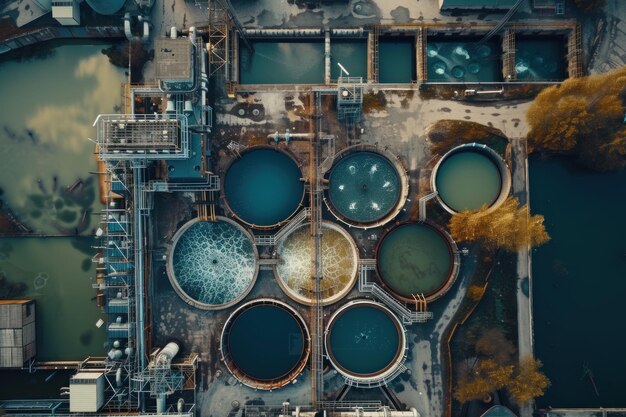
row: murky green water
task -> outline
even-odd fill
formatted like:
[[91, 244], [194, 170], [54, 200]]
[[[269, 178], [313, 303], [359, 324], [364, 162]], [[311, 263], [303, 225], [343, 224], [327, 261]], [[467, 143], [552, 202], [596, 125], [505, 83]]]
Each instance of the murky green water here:
[[548, 80], [555, 80], [559, 81], [565, 79], [565, 70], [566, 66], [565, 55], [565, 39], [561, 38], [521, 38], [516, 40], [516, 75], [518, 80], [531, 80], [535, 81]]
[[[2, 198], [23, 221], [37, 231], [48, 234], [89, 234], [97, 223], [94, 214], [100, 207], [96, 178], [88, 173], [96, 170], [93, 143], [86, 139], [95, 135], [92, 124], [98, 113], [111, 113], [120, 99], [120, 84], [124, 79], [123, 72], [108, 63], [108, 58], [99, 52], [107, 45], [74, 44], [54, 48], [46, 58], [23, 61], [0, 61], [0, 92], [5, 104], [0, 115], [0, 187], [3, 191]], [[105, 338], [104, 328], [98, 330], [94, 324], [102, 315], [95, 302], [95, 291], [92, 286], [95, 271], [91, 262], [92, 242], [90, 238], [1, 238], [0, 243], [0, 268], [5, 274], [4, 297], [33, 297], [37, 304], [37, 360], [79, 360], [89, 356], [102, 356], [105, 352], [103, 345]]]
[[335, 320], [327, 336], [329, 340], [327, 345], [337, 364], [349, 372], [355, 374], [366, 375], [380, 372], [390, 365], [398, 353], [400, 342], [400, 334], [393, 320], [383, 310], [370, 305], [358, 305], [343, 311]]
[[320, 40], [286, 41], [257, 40], [251, 42], [255, 50], [252, 54], [244, 45], [240, 45], [240, 84], [320, 84], [324, 82], [324, 42]]
[[[566, 407], [623, 407], [626, 382], [626, 363], [623, 359], [626, 342], [623, 319], [626, 315], [624, 296], [626, 292], [626, 244], [624, 240], [626, 229], [626, 172], [603, 174], [590, 173], [576, 168], [566, 159], [542, 160], [534, 156], [530, 161], [531, 210], [545, 215], [545, 224], [553, 240], [533, 251], [533, 282], [535, 355], [544, 362], [544, 370], [553, 383], [545, 395], [537, 400], [539, 406]], [[591, 380], [584, 370], [589, 369], [592, 373], [599, 395], [595, 393]]]
[[88, 356], [104, 356], [105, 326], [99, 329], [95, 327], [96, 320], [105, 317], [95, 303], [95, 290], [91, 287], [95, 280], [95, 268], [91, 260], [93, 240], [89, 238], [0, 238], [0, 270], [5, 278], [4, 283], [0, 289], [3, 293], [1, 298], [14, 298], [21, 297], [36, 299], [37, 360], [80, 360]]
[[469, 210], [475, 210], [486, 204], [488, 206], [495, 202], [500, 192], [501, 180], [499, 169], [489, 156], [477, 151], [459, 151], [448, 156], [440, 165], [436, 175], [435, 182], [440, 198], [451, 208], [456, 211]]
[[459, 82], [492, 82], [501, 80], [501, 48], [498, 40], [491, 40], [479, 45], [477, 39], [438, 40], [437, 38], [429, 38], [427, 46], [427, 73], [428, 81]]
[[392, 290], [401, 295], [409, 298], [415, 294], [423, 294], [427, 296], [436, 293], [446, 282], [449, 277], [452, 263], [452, 256], [450, 247], [444, 237], [433, 227], [424, 223], [412, 223], [402, 225], [392, 230], [383, 240], [378, 251], [378, 267], [384, 281]]
[[381, 37], [379, 43], [379, 83], [409, 83], [416, 78], [415, 49], [415, 42], [413, 37], [397, 37], [383, 38]]
[[367, 44], [366, 40], [331, 40], [331, 79], [335, 80], [340, 76], [341, 70], [337, 63], [341, 63], [349, 73], [351, 77], [362, 77], [365, 81], [367, 77]]
[[[96, 178], [88, 173], [97, 169], [93, 154], [95, 145], [86, 139], [95, 135], [92, 125], [98, 113], [111, 113], [120, 101], [120, 84], [123, 80], [123, 72], [108, 63], [108, 58], [99, 52], [107, 45], [69, 45], [54, 48], [50, 57], [26, 61], [0, 61], [0, 92], [5, 104], [0, 115], [0, 187], [3, 192], [2, 197], [24, 222], [44, 233], [87, 233], [96, 223], [90, 213], [100, 208]], [[71, 192], [66, 188], [82, 179]]]

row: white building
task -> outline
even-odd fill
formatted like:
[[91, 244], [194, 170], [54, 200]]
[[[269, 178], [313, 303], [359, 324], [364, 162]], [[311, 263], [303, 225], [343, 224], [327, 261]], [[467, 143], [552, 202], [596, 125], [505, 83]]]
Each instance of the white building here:
[[52, 0], [52, 17], [60, 23], [65, 26], [74, 25], [80, 25], [80, 19], [79, 0]]

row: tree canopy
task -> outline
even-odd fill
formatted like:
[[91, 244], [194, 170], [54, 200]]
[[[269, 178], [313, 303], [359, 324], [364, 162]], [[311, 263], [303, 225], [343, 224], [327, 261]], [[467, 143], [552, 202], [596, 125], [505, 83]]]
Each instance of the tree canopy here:
[[490, 211], [486, 205], [476, 211], [463, 211], [452, 216], [449, 223], [449, 227], [452, 237], [457, 241], [480, 241], [484, 244], [503, 248], [510, 251], [516, 251], [529, 247], [534, 247], [547, 242], [550, 238], [543, 224], [544, 218], [540, 215], [530, 215], [528, 204], [520, 207], [518, 198], [510, 197], [497, 209]]
[[542, 362], [531, 357], [527, 357], [522, 359], [512, 379], [508, 385], [509, 392], [515, 401], [519, 404], [523, 404], [532, 399], [542, 395], [550, 385], [550, 380], [539, 370], [542, 366]]
[[626, 67], [605, 74], [565, 80], [560, 86], [553, 86], [546, 89], [539, 94], [527, 112], [527, 118], [530, 128], [528, 136], [528, 143], [530, 147], [539, 151], [556, 151], [578, 155], [584, 164], [594, 169], [603, 171], [621, 169], [626, 166], [625, 140], [626, 132], [623, 121], [626, 110], [625, 102], [626, 96]]
[[531, 357], [526, 357], [517, 361], [516, 348], [505, 336], [499, 328], [485, 330], [477, 340], [474, 346], [476, 357], [469, 361], [464, 362], [460, 369], [453, 395], [460, 402], [484, 399], [496, 390], [507, 389], [512, 399], [520, 405], [543, 394], [550, 385], [550, 381], [540, 370], [542, 362]]

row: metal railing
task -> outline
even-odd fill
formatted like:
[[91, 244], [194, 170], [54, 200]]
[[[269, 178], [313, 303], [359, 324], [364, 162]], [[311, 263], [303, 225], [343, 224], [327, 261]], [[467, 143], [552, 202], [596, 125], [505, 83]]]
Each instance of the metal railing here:
[[[404, 324], [423, 323], [432, 318], [434, 313], [427, 311], [412, 311], [403, 304], [399, 302], [376, 283], [369, 281], [368, 276], [368, 272], [376, 270], [376, 259], [361, 259], [359, 262], [359, 280], [358, 287], [360, 292], [370, 293], [380, 300], [395, 313], [400, 316]], [[386, 378], [389, 380], [392, 378]]]
[[307, 219], [309, 218], [311, 212], [310, 208], [304, 208], [283, 226], [276, 234], [272, 235], [255, 235], [254, 239], [255, 245], [260, 246], [275, 246], [278, 241], [279, 241], [286, 235], [296, 227], [303, 223]]

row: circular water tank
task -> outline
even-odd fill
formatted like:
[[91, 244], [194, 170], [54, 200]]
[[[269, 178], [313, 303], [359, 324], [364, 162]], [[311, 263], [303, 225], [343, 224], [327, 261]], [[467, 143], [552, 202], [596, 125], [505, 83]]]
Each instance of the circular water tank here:
[[[121, 9], [124, 6], [125, 0], [86, 0], [87, 4], [96, 12], [103, 15], [110, 15], [115, 13]], [[44, 0], [37, 0], [40, 1], [46, 1]]]

